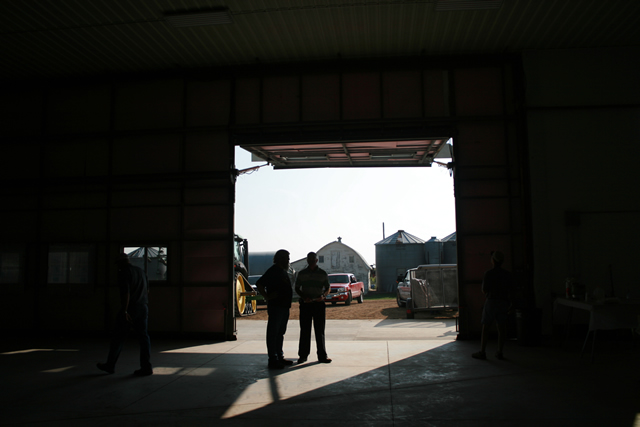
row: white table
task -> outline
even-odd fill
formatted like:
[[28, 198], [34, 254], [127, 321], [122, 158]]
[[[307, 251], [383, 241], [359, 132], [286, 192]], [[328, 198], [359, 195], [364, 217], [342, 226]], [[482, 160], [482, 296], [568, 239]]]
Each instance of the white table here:
[[573, 309], [579, 309], [589, 311], [589, 325], [587, 334], [582, 348], [581, 355], [582, 356], [590, 334], [593, 332], [593, 336], [591, 356], [591, 362], [593, 359], [597, 330], [630, 329], [634, 335], [639, 323], [640, 307], [640, 301], [636, 300], [631, 300], [608, 298], [601, 302], [582, 301], [563, 298], [556, 298], [555, 303], [569, 307], [571, 311], [567, 320], [567, 330]]

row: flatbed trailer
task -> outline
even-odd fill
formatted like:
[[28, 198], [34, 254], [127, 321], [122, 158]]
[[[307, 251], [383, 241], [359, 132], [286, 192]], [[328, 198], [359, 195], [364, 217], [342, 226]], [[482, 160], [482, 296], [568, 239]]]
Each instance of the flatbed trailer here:
[[434, 312], [458, 308], [458, 285], [457, 264], [426, 264], [410, 270], [410, 297], [407, 299], [406, 306], [407, 319], [413, 319], [416, 312]]

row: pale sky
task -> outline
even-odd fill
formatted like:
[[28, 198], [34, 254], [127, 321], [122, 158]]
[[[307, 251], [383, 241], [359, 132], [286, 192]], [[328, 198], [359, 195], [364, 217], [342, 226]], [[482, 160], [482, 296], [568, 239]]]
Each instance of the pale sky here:
[[[456, 231], [453, 180], [447, 169], [434, 163], [432, 167], [376, 168], [333, 168], [274, 170], [271, 165], [239, 176], [236, 184], [235, 233], [249, 240], [249, 252], [263, 252], [287, 249], [292, 262], [305, 257], [308, 252], [317, 250], [341, 236], [343, 243], [357, 251], [369, 265], [375, 264], [375, 244], [383, 239], [383, 225], [386, 238], [401, 229], [426, 241], [433, 236], [442, 238]], [[236, 168], [240, 170], [267, 163], [251, 161], [251, 154], [236, 146]]]

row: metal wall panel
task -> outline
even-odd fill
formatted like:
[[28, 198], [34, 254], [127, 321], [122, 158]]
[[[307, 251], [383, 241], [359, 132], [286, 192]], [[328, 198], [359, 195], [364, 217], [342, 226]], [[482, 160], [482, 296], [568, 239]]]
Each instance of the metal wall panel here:
[[336, 74], [328, 75], [310, 75], [302, 77], [302, 121], [335, 121], [340, 119], [340, 76]]
[[456, 223], [458, 230], [473, 230], [474, 233], [491, 234], [509, 233], [511, 225], [510, 210], [509, 202], [507, 198], [493, 198], [475, 194], [473, 198], [463, 197], [458, 197], [458, 201], [456, 204]]
[[183, 318], [182, 319], [183, 329], [194, 332], [207, 333], [226, 329], [228, 322], [232, 321], [227, 314], [225, 301], [227, 300], [228, 293], [226, 288], [198, 287], [194, 288], [188, 287], [184, 287], [182, 298], [184, 302]]
[[380, 90], [381, 85], [380, 81], [381, 77], [379, 72], [372, 72], [352, 73], [346, 72], [342, 78], [342, 89], [343, 97], [342, 101], [343, 115], [343, 120], [356, 120], [377, 119], [381, 117], [382, 109], [381, 104], [382, 102]]
[[46, 115], [47, 119], [46, 128], [48, 132], [68, 134], [96, 132], [104, 132], [109, 130], [111, 118], [111, 88], [107, 86], [97, 86], [95, 87], [77, 87], [57, 88], [50, 91], [47, 101], [47, 110]]
[[[477, 337], [481, 329], [480, 319], [485, 298], [480, 291], [484, 272], [491, 268], [490, 255], [492, 251], [499, 250], [505, 253], [505, 267], [513, 272], [515, 277], [526, 276], [528, 264], [525, 233], [526, 228], [524, 211], [525, 207], [522, 190], [522, 176], [519, 172], [522, 141], [517, 140], [515, 117], [503, 115], [505, 111], [514, 109], [504, 105], [506, 98], [505, 93], [509, 92], [509, 99], [513, 100], [514, 88], [505, 89], [505, 85], [514, 83], [514, 76], [505, 77], [505, 71], [514, 72], [511, 67], [492, 67], [488, 68], [467, 68], [454, 71], [454, 95], [458, 134], [454, 141], [456, 166], [455, 177], [460, 303], [460, 338]], [[518, 283], [521, 287], [527, 284]]]
[[0, 176], [8, 180], [23, 179], [29, 180], [40, 175], [40, 163], [38, 160], [42, 147], [30, 141], [22, 141], [18, 142], [9, 140], [0, 144]]
[[179, 205], [182, 197], [181, 192], [179, 188], [147, 188], [139, 189], [138, 186], [118, 186], [118, 188], [113, 190], [110, 194], [110, 198], [111, 207], [162, 206], [174, 206]]
[[235, 80], [235, 96], [234, 101], [235, 107], [233, 124], [238, 124], [261, 123], [261, 107], [260, 103], [261, 93], [261, 78], [239, 78]]
[[[23, 198], [19, 202], [14, 198], [3, 199], [3, 207], [0, 211], [0, 229], [4, 244], [18, 242], [32, 242], [36, 240], [38, 236], [38, 229], [34, 225], [38, 223], [38, 215], [35, 207], [27, 208], [26, 206], [31, 205], [32, 201], [27, 201], [27, 204], [22, 204]], [[16, 209], [15, 211], [4, 209]]]
[[424, 106], [424, 111], [425, 117], [443, 117], [449, 115], [449, 100], [448, 75], [446, 70], [437, 69], [433, 70], [423, 70]]
[[151, 135], [134, 136], [116, 139], [113, 143], [112, 172], [115, 175], [138, 175], [172, 173], [178, 173], [182, 167], [181, 152], [182, 137], [178, 134], [153, 134]]
[[105, 138], [84, 139], [84, 138], [53, 143], [45, 145], [43, 153], [44, 157], [43, 166], [43, 172], [46, 177], [66, 177], [103, 176], [108, 174], [109, 169], [109, 140]]
[[184, 236], [189, 239], [198, 238], [207, 238], [224, 237], [228, 230], [228, 224], [230, 220], [227, 204], [217, 206], [185, 206], [184, 211]]
[[457, 69], [454, 74], [456, 105], [456, 114], [460, 116], [469, 116], [498, 115], [504, 113], [503, 92], [503, 80], [501, 68], [473, 68], [469, 69]]
[[190, 127], [207, 126], [228, 126], [231, 106], [231, 80], [215, 80], [213, 81], [188, 81], [187, 86], [186, 113], [186, 126]]
[[296, 122], [300, 120], [300, 78], [297, 76], [284, 76], [280, 77], [264, 77], [262, 84], [263, 97], [262, 100], [262, 122], [267, 123], [279, 123]]
[[175, 128], [183, 126], [184, 90], [184, 84], [182, 79], [174, 79], [170, 80], [157, 80], [123, 84], [116, 89], [115, 102], [115, 129], [120, 131]]
[[179, 287], [154, 284], [149, 295], [149, 306], [153, 313], [149, 320], [149, 330], [153, 331], [176, 332], [180, 331], [182, 307], [177, 302], [181, 300], [181, 290]]
[[110, 223], [111, 239], [122, 240], [154, 241], [163, 240], [168, 241], [180, 239], [181, 230], [181, 211], [179, 207], [142, 207], [114, 208], [110, 210]]
[[41, 215], [42, 239], [51, 242], [67, 243], [72, 242], [90, 242], [101, 241], [105, 239], [107, 234], [107, 215], [104, 209], [95, 209], [91, 210], [77, 209], [66, 209], [62, 210], [43, 211]]
[[45, 93], [41, 90], [35, 90], [31, 88], [20, 87], [11, 92], [5, 91], [0, 98], [0, 126], [3, 135], [10, 136], [30, 136], [39, 134], [43, 128], [42, 118], [45, 107]]
[[456, 189], [456, 195], [463, 198], [470, 197], [481, 197], [485, 198], [506, 197], [511, 189], [509, 182], [504, 179], [477, 178], [475, 179], [471, 179], [466, 181], [464, 186]]
[[419, 70], [403, 71], [385, 72], [382, 77], [383, 83], [383, 115], [385, 119], [410, 118], [419, 118], [423, 116], [422, 111], [422, 82], [421, 75]]
[[228, 134], [225, 130], [215, 132], [204, 132], [192, 133], [185, 136], [185, 167], [185, 172], [205, 172], [228, 171], [231, 166], [231, 161], [229, 157], [233, 151], [229, 148]]
[[231, 277], [232, 261], [229, 253], [230, 249], [226, 244], [224, 240], [217, 240], [210, 239], [206, 240], [195, 240], [193, 241], [185, 240], [183, 244], [183, 265], [184, 269], [183, 276], [184, 282], [191, 285], [198, 284], [202, 285], [207, 283], [226, 284], [227, 280]]
[[44, 194], [41, 199], [41, 206], [45, 209], [76, 209], [99, 208], [103, 208], [107, 206], [107, 196], [106, 192], [93, 192], [88, 189], [80, 189], [76, 192], [65, 192]]
[[[463, 168], [460, 173], [464, 174], [466, 168], [492, 166], [499, 166], [498, 170], [507, 165], [507, 156], [505, 134], [505, 123], [500, 119], [487, 122], [474, 122], [466, 123], [458, 126], [458, 141], [464, 141], [463, 149], [456, 152], [456, 166]], [[482, 98], [477, 98], [477, 103], [483, 103]]]
[[185, 188], [183, 195], [185, 204], [201, 205], [206, 204], [213, 204], [218, 205], [228, 203], [232, 189], [222, 186], [219, 188], [213, 188], [209, 187], [199, 188]]

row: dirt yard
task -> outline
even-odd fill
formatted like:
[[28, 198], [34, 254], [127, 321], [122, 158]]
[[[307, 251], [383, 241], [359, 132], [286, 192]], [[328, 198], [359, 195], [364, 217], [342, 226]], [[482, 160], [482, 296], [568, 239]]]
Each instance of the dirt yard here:
[[[365, 296], [364, 302], [360, 304], [354, 301], [351, 305], [345, 307], [344, 303], [330, 304], [326, 304], [326, 318], [329, 320], [336, 320], [343, 319], [347, 320], [354, 319], [406, 319], [406, 309], [398, 307], [395, 300], [367, 300]], [[452, 318], [456, 311], [447, 311], [445, 312], [419, 312], [415, 314], [415, 319]], [[266, 305], [258, 305], [257, 314], [245, 317], [246, 319], [261, 320], [268, 320]], [[299, 320], [299, 303], [294, 301], [290, 313], [290, 320]]]

